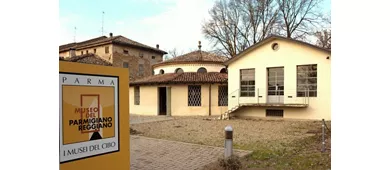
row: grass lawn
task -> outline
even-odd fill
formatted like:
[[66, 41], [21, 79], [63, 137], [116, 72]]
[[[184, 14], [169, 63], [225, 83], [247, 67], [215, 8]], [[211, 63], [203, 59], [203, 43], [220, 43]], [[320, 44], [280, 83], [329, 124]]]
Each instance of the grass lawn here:
[[[218, 120], [204, 120], [205, 117], [174, 117], [174, 120], [141, 124], [131, 125], [132, 132], [137, 132], [144, 136], [163, 139], [214, 146], [223, 147], [224, 143], [224, 127], [230, 124], [234, 130], [233, 136], [234, 148], [253, 151], [253, 153], [245, 158], [240, 158], [244, 169], [330, 169], [331, 165], [331, 154], [329, 149], [325, 152], [321, 154], [321, 121], [309, 121], [277, 120], [246, 120], [242, 119], [226, 120], [222, 121]], [[212, 164], [204, 169], [219, 169], [216, 164]], [[327, 133], [327, 148], [330, 148], [330, 132]], [[330, 122], [326, 122], [328, 127], [330, 128]]]

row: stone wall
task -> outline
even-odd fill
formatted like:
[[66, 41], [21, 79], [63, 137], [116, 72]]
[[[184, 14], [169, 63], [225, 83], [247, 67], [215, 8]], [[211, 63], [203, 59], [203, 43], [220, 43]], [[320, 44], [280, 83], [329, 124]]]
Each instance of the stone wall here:
[[[152, 75], [152, 71], [150, 61], [144, 58], [140, 58], [133, 55], [126, 55], [121, 53], [115, 52], [114, 51], [113, 58], [113, 66], [116, 67], [123, 67], [124, 62], [126, 62], [128, 63], [128, 67], [130, 80], [134, 80], [139, 78]], [[142, 64], [144, 68], [144, 73], [143, 75], [139, 74], [139, 65]]]

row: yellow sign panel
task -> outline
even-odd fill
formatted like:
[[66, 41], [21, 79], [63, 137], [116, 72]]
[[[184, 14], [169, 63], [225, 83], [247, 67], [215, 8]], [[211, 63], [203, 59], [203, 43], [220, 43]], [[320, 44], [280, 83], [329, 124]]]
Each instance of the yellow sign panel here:
[[[60, 109], [60, 169], [86, 169], [84, 167], [96, 169], [129, 169], [130, 160], [129, 156], [128, 109], [128, 75], [127, 70], [110, 67], [90, 65], [76, 63], [60, 62], [59, 85]], [[119, 97], [120, 92], [126, 95]], [[126, 78], [125, 83], [119, 82]], [[119, 133], [122, 127], [122, 135]], [[120, 108], [120, 103], [124, 103]]]
[[[62, 89], [63, 93], [62, 99], [63, 115], [62, 114], [63, 122], [62, 120], [63, 128], [63, 144], [68, 144], [89, 141], [95, 139], [102, 139], [115, 137], [115, 108], [114, 87], [92, 87], [63, 85]], [[99, 91], [99, 94], [95, 93]]]
[[118, 116], [118, 77], [114, 76], [94, 75], [66, 73], [62, 72], [59, 77], [60, 85], [60, 98], [62, 98], [60, 105], [60, 155], [60, 161], [65, 162], [103, 154], [119, 151]]

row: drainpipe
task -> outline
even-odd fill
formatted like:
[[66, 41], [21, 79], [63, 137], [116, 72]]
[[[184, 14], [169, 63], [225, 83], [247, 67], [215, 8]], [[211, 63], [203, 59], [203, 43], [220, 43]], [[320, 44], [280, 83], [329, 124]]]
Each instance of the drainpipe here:
[[209, 84], [209, 116], [211, 116], [211, 84]]

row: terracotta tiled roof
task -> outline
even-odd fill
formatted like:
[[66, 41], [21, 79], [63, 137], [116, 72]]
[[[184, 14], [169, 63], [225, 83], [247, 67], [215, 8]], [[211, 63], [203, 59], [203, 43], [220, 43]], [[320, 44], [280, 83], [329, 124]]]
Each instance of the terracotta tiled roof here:
[[198, 83], [202, 84], [207, 83], [227, 83], [228, 75], [229, 74], [223, 73], [214, 72], [204, 73], [189, 72], [185, 73], [171, 73], [155, 75], [138, 79], [132, 82], [130, 82], [130, 86], [139, 85], [145, 85], [164, 84], [191, 84]]
[[70, 44], [66, 44], [59, 46], [59, 50], [62, 51], [67, 51], [71, 49], [72, 48], [76, 47], [77, 43], [68, 43]]
[[77, 43], [73, 43], [62, 45], [59, 47], [59, 51], [61, 52], [70, 50], [70, 48], [80, 49], [85, 48], [96, 46], [113, 43], [114, 44], [118, 44], [127, 46], [131, 46], [141, 48], [155, 51], [163, 54], [167, 54], [168, 53], [164, 51], [153, 47], [148, 46], [143, 44], [129, 39], [123, 36], [119, 35], [118, 36], [114, 36], [110, 37], [103, 36], [92, 39], [85, 41]]
[[94, 54], [83, 54], [85, 55], [76, 56], [68, 58], [66, 58], [60, 57], [59, 60], [62, 61], [76, 62], [80, 63], [91, 64], [107, 66], [111, 66], [113, 65], [109, 62], [105, 60]]
[[71, 49], [71, 48], [75, 48], [85, 45], [89, 44], [93, 44], [98, 41], [100, 40], [107, 39], [107, 37], [105, 36], [101, 36], [96, 38], [95, 38], [80, 42], [76, 43], [71, 43], [59, 46], [59, 50], [60, 52], [65, 51], [67, 51]]
[[227, 60], [227, 58], [223, 56], [216, 55], [216, 54], [204, 51], [197, 50], [177, 57], [172, 58], [156, 64], [152, 67], [154, 67], [167, 64], [176, 63], [195, 63], [199, 62], [204, 63], [217, 63], [221, 64]]

